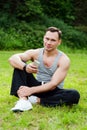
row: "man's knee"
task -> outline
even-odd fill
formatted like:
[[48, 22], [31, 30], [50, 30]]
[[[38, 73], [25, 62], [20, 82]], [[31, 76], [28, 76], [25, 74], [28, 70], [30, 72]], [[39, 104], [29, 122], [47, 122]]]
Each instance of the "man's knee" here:
[[72, 99], [75, 104], [78, 104], [80, 97], [80, 93], [76, 90], [74, 90], [72, 91], [73, 99]]

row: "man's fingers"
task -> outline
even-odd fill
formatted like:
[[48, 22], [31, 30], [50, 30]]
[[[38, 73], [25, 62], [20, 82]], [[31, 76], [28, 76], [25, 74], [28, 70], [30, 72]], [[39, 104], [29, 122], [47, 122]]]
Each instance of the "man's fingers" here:
[[20, 86], [19, 90], [20, 89], [21, 89], [25, 86]]

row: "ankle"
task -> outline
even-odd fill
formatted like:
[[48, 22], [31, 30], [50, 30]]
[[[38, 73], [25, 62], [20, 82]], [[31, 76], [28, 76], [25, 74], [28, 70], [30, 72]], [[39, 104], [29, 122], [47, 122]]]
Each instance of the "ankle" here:
[[37, 104], [40, 104], [40, 98], [37, 97]]
[[28, 100], [28, 98], [26, 97], [22, 97], [18, 99]]

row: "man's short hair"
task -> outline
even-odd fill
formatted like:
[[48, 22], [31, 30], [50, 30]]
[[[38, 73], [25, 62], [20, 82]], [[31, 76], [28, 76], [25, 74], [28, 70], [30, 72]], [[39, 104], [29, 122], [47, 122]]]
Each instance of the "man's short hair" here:
[[61, 30], [55, 27], [49, 27], [48, 29], [47, 27], [46, 33], [48, 31], [53, 32], [57, 32], [58, 34], [59, 39], [61, 39], [61, 36], [62, 34]]

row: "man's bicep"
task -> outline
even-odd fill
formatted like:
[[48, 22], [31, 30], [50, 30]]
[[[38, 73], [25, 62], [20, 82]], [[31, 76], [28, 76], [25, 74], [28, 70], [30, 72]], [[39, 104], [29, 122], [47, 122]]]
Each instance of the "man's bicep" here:
[[37, 59], [39, 53], [39, 49], [31, 49], [27, 51], [24, 52], [24, 54], [23, 52], [21, 56], [22, 60], [26, 61], [30, 60], [34, 61], [32, 60]]
[[58, 84], [57, 85], [62, 82], [65, 78], [67, 74], [69, 67], [69, 63], [65, 65], [64, 64], [59, 66], [52, 77], [52, 81], [56, 83], [54, 84]]
[[27, 50], [29, 51], [25, 51], [24, 53], [19, 54], [19, 56], [21, 59], [21, 60], [26, 62], [27, 61], [32, 59], [33, 55], [33, 50]]

